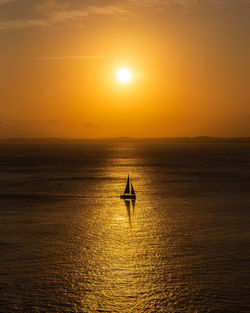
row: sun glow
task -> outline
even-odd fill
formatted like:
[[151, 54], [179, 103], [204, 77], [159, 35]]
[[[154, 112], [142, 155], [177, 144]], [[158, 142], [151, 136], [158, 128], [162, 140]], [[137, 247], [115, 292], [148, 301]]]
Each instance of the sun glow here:
[[129, 83], [130, 82], [132, 78], [132, 74], [130, 70], [127, 68], [121, 68], [117, 71], [116, 76], [116, 77], [118, 81], [119, 82], [123, 84]]

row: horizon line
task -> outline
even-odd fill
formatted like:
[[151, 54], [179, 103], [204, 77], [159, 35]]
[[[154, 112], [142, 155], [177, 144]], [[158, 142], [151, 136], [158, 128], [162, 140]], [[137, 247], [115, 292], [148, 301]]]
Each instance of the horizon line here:
[[168, 139], [249, 139], [250, 141], [250, 136], [209, 136], [203, 135], [205, 136], [172, 136], [150, 137], [130, 137], [126, 136], [110, 137], [57, 137], [53, 136], [45, 137], [24, 137], [20, 136], [14, 137], [6, 137], [0, 138], [0, 141], [5, 140], [108, 140], [113, 140], [117, 139], [122, 140], [146, 140], [163, 139], [161, 140]]

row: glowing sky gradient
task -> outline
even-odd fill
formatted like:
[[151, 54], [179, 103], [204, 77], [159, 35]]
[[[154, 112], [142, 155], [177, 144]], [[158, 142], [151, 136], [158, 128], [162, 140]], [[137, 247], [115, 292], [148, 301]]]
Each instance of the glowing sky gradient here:
[[[250, 14], [250, 0], [209, 0], [205, 1], [185, 0], [165, 1], [161, 0], [89, 1], [73, 0], [69, 1], [45, 0], [0, 0], [0, 137], [107, 137], [126, 136], [141, 137], [196, 136], [250, 136]], [[134, 77], [129, 84], [118, 84], [115, 75], [118, 69], [123, 67], [131, 69]]]

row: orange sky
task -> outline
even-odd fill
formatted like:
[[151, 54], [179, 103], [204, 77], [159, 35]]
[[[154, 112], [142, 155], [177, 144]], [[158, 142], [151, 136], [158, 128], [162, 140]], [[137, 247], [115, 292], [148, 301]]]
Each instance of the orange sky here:
[[[112, 137], [125, 136], [142, 137], [197, 136], [250, 136], [250, 33], [250, 1], [246, 0], [191, 1], [177, 0], [169, 1], [153, 0], [97, 1], [15, 0], [0, 0], [0, 137]], [[130, 84], [122, 85], [117, 82], [115, 76], [116, 70], [123, 66], [131, 68], [134, 77]]]

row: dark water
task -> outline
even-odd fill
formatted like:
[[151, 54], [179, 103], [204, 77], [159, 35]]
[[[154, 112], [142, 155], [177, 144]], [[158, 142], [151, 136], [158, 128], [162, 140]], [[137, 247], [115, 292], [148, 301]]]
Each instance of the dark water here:
[[[250, 312], [250, 144], [154, 143], [69, 143], [0, 143], [0, 312], [216, 312]], [[132, 177], [137, 196], [135, 207], [130, 202], [128, 206], [118, 197], [125, 187], [127, 173]]]

